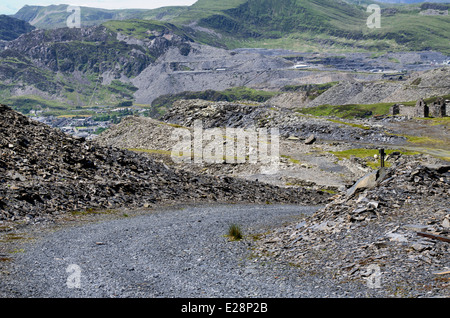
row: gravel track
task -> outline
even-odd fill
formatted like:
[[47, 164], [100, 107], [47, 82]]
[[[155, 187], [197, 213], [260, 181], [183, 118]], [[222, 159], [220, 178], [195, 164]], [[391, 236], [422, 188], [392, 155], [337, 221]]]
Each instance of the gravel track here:
[[[9, 275], [0, 275], [0, 297], [75, 298], [79, 297], [90, 298], [129, 297], [140, 298], [248, 298], [259, 297], [282, 298], [301, 297], [305, 298], [332, 297], [365, 297], [371, 292], [364, 286], [349, 282], [338, 285], [336, 281], [328, 279], [320, 275], [305, 275], [300, 268], [277, 262], [262, 262], [252, 256], [251, 245], [255, 234], [265, 232], [276, 226], [301, 219], [317, 210], [317, 207], [286, 205], [207, 205], [209, 206], [176, 208], [131, 217], [61, 228], [23, 246], [23, 252], [15, 254]], [[230, 224], [239, 224], [244, 234], [244, 240], [231, 242], [226, 236]], [[80, 273], [79, 288], [69, 288], [68, 282], [75, 283], [73, 271], [66, 272], [72, 264], [77, 265]]]

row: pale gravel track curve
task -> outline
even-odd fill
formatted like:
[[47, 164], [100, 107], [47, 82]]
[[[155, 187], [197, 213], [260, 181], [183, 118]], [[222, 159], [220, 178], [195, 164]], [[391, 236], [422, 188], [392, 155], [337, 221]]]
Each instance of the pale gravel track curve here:
[[[336, 297], [366, 297], [370, 291], [360, 285], [348, 283], [340, 285], [319, 275], [309, 276], [303, 274], [300, 268], [276, 262], [263, 263], [251, 257], [251, 240], [229, 241], [226, 235], [229, 224], [239, 224], [245, 235], [260, 233], [287, 222], [300, 221], [303, 216], [313, 213], [318, 207], [286, 205], [211, 205], [207, 206], [171, 209], [138, 216], [64, 228], [48, 234], [25, 247], [25, 252], [16, 254], [11, 274], [0, 281], [0, 296], [27, 298], [107, 298], [111, 297], [156, 298], [309, 298]], [[76, 264], [81, 270], [80, 288], [68, 288], [67, 279], [72, 273], [66, 271], [71, 264]]]

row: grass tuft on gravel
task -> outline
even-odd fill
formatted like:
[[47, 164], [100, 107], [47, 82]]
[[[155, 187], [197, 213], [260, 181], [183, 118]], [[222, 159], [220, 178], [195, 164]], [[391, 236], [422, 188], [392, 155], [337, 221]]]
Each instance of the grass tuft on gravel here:
[[239, 225], [235, 224], [231, 224], [229, 227], [228, 232], [228, 238], [229, 236], [230, 240], [235, 241], [241, 240], [243, 237], [241, 229]]

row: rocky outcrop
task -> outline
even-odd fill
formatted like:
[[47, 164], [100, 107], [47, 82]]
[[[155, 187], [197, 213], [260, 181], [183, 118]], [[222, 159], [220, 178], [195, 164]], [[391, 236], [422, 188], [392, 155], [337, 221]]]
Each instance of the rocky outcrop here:
[[[109, 102], [110, 95], [120, 96], [120, 92], [112, 90], [102, 94], [102, 85], [108, 85], [114, 80], [119, 80], [127, 84], [130, 78], [138, 76], [159, 57], [172, 48], [179, 50], [181, 54], [190, 54], [190, 39], [184, 36], [176, 34], [169, 29], [157, 32], [147, 39], [140, 41], [120, 34], [103, 26], [81, 28], [64, 28], [52, 30], [38, 30], [28, 33], [13, 41], [7, 42], [5, 46], [0, 49], [0, 81], [9, 85], [0, 88], [7, 88], [7, 96], [27, 95], [23, 87], [30, 89], [34, 88], [38, 91], [37, 95], [47, 99], [63, 101], [72, 105], [74, 101], [71, 95], [78, 94], [84, 101], [78, 101], [79, 105], [84, 105], [92, 101], [90, 97], [95, 96], [94, 101], [104, 104], [110, 104], [115, 101], [113, 97]], [[96, 100], [105, 96], [106, 100]]]

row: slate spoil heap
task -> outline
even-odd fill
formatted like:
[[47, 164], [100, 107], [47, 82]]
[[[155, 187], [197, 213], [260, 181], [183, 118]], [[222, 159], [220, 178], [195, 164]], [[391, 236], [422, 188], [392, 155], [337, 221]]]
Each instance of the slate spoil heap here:
[[[400, 156], [392, 167], [380, 172], [376, 181], [358, 189], [353, 193], [349, 191], [336, 196], [333, 201], [304, 221], [280, 228], [262, 237], [256, 244], [255, 253], [264, 260], [267, 255], [301, 268], [307, 273], [324, 275], [343, 283], [347, 281], [361, 281], [361, 287], [376, 296], [401, 297], [448, 297], [450, 289], [450, 207], [448, 198], [450, 193], [450, 165], [427, 166], [420, 162], [408, 162]], [[375, 268], [379, 275], [378, 285], [373, 288], [367, 288], [369, 282], [374, 283]]]
[[170, 169], [165, 165], [135, 153], [110, 147], [102, 147], [92, 142], [66, 135], [60, 131], [30, 119], [12, 110], [8, 106], [0, 105], [0, 220], [25, 220], [34, 221], [70, 211], [82, 211], [89, 209], [139, 208], [163, 204], [222, 202], [259, 203], [286, 203], [319, 204], [327, 200], [328, 196], [321, 192], [298, 189], [284, 189], [260, 183], [224, 177], [198, 176], [188, 172]]

